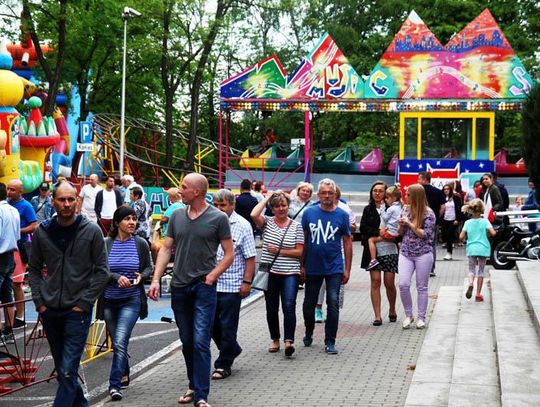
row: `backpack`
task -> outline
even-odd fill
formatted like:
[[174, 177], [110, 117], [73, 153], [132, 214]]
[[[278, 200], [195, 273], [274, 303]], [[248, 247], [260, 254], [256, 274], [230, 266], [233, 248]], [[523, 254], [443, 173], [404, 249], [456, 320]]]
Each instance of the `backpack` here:
[[502, 209], [506, 210], [509, 208], [510, 204], [509, 195], [507, 190], [504, 185], [504, 184], [496, 182], [498, 183], [495, 184], [499, 189], [502, 197], [504, 208]]

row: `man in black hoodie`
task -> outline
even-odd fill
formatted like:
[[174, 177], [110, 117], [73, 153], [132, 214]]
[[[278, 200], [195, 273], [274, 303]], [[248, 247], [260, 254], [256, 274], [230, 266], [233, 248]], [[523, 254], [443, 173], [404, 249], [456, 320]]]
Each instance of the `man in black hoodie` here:
[[[103, 236], [99, 226], [81, 215], [76, 215], [77, 201], [77, 190], [71, 183], [64, 181], [55, 187], [53, 194], [53, 204], [58, 215], [40, 224], [33, 236], [29, 267], [30, 284], [34, 303], [40, 315], [55, 364], [59, 384], [53, 406], [89, 406], [78, 380], [78, 368], [90, 326], [92, 307], [109, 280], [110, 275]], [[44, 278], [45, 264], [47, 270]]]

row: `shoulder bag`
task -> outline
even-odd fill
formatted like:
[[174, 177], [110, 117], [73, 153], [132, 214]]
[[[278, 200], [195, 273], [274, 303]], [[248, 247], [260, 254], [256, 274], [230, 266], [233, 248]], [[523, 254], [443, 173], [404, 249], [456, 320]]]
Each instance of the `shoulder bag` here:
[[257, 290], [266, 291], [268, 287], [269, 273], [276, 260], [280, 253], [283, 243], [285, 237], [292, 222], [292, 219], [287, 226], [284, 233], [279, 245], [278, 250], [271, 263], [260, 262], [257, 270], [254, 276], [252, 283], [252, 288]]

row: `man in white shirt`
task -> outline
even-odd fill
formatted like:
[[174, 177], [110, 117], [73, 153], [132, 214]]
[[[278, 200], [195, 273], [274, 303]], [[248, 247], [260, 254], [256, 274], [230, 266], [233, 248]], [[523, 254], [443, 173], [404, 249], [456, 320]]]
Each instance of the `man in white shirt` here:
[[111, 226], [114, 213], [118, 207], [123, 206], [123, 199], [120, 191], [114, 188], [115, 182], [114, 176], [108, 176], [106, 182], [105, 188], [98, 192], [96, 196], [94, 209], [96, 214], [98, 224], [101, 228], [104, 236], [108, 235]]
[[[12, 275], [15, 268], [14, 253], [17, 249], [17, 242], [20, 238], [20, 218], [18, 210], [7, 203], [7, 190], [5, 184], [0, 183], [0, 303], [4, 304], [13, 302], [13, 279]], [[4, 307], [5, 323], [0, 335], [0, 344], [14, 343], [13, 327], [15, 312], [15, 306], [10, 307]], [[1, 327], [2, 317], [0, 313], [0, 325]]]
[[98, 176], [95, 174], [91, 174], [89, 178], [90, 179], [90, 183], [84, 186], [81, 190], [79, 194], [78, 211], [90, 220], [97, 223], [97, 219], [95, 209], [95, 201], [97, 193], [102, 190], [102, 187], [98, 185]]

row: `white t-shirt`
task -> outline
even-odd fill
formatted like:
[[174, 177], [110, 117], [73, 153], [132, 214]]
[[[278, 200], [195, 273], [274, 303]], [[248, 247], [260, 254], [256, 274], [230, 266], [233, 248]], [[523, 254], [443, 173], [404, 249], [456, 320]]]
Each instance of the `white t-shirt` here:
[[455, 207], [454, 201], [453, 199], [449, 199], [445, 204], [444, 220], [447, 221], [454, 221], [456, 220]]
[[356, 217], [352, 210], [347, 203], [343, 202], [344, 201], [339, 200], [337, 206], [342, 209], [346, 212], [349, 218], [349, 225], [356, 224]]
[[116, 203], [116, 196], [114, 190], [108, 191], [105, 188], [103, 191], [103, 201], [101, 213], [101, 218], [106, 219], [113, 219], [113, 214], [117, 208]]
[[87, 184], [80, 190], [79, 196], [83, 201], [81, 210], [87, 213], [91, 214], [95, 214], [94, 208], [95, 204], [95, 199], [98, 192], [103, 189], [101, 186], [97, 185], [94, 188], [91, 184]]

